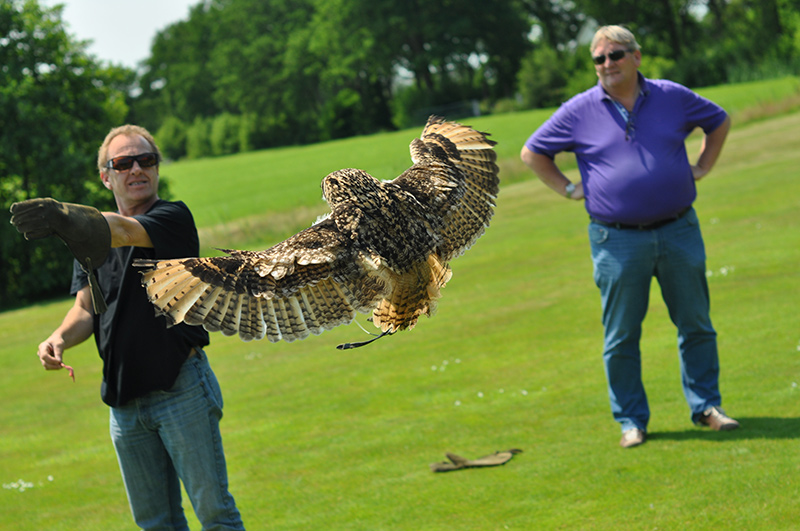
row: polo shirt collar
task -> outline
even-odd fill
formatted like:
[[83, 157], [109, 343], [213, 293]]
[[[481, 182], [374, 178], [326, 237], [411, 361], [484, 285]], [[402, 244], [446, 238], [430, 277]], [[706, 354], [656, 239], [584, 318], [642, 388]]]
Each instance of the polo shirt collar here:
[[[639, 81], [640, 93], [646, 96], [648, 96], [650, 92], [649, 82], [641, 73], [637, 71], [638, 81]], [[597, 87], [597, 96], [600, 101], [606, 100], [613, 101], [611, 97], [608, 95], [602, 86], [601, 82], [598, 80], [596, 87]]]

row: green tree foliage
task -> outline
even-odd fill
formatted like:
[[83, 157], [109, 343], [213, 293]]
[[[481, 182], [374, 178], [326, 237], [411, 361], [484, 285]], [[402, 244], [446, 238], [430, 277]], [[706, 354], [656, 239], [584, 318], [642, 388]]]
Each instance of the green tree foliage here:
[[[339, 84], [361, 96], [361, 108], [356, 116], [369, 117], [374, 127], [406, 126], [448, 106], [469, 100], [490, 99], [513, 96], [516, 84], [515, 78], [519, 63], [526, 50], [529, 25], [519, 4], [510, 0], [468, 1], [415, 1], [402, 2], [367, 0], [338, 0], [321, 2], [316, 23], [323, 40], [316, 42], [319, 56], [335, 69]], [[348, 120], [345, 110], [355, 108], [355, 102], [351, 93], [336, 98], [334, 114]], [[330, 78], [325, 68], [324, 79]]]
[[566, 99], [565, 89], [568, 81], [567, 77], [568, 73], [563, 67], [563, 62], [560, 58], [558, 52], [548, 46], [539, 46], [524, 59], [518, 74], [520, 90], [525, 108], [541, 108], [558, 105]]
[[[389, 103], [392, 97], [391, 91], [394, 73], [390, 47], [383, 40], [384, 36], [376, 25], [383, 2], [371, 2], [359, 0], [331, 0], [317, 3], [306, 46], [316, 64], [321, 66], [316, 75], [319, 80], [320, 89], [316, 95], [318, 106], [317, 121], [322, 139], [336, 138], [394, 128]], [[299, 57], [303, 48], [296, 48], [291, 56]]]
[[[133, 104], [135, 116], [153, 129], [170, 115], [195, 128], [194, 120], [228, 113], [245, 118], [241, 123], [239, 146], [255, 148], [310, 142], [386, 130], [405, 124], [393, 114], [391, 103], [408, 76], [418, 97], [404, 99], [411, 107], [422, 108], [474, 99], [513, 96], [519, 63], [526, 50], [529, 25], [517, 0], [439, 0], [399, 2], [384, 0], [208, 0], [193, 7], [188, 20], [166, 28], [156, 38], [141, 81], [141, 93]], [[187, 145], [187, 156], [198, 153]], [[187, 133], [187, 144], [196, 135]]]
[[157, 131], [154, 136], [164, 157], [168, 159], [176, 160], [186, 155], [186, 143], [187, 129], [185, 123], [175, 116], [168, 116]]
[[674, 67], [667, 74], [674, 79], [690, 86], [703, 86], [722, 83], [747, 77], [733, 74], [742, 71], [750, 72], [753, 78], [778, 74], [773, 65], [781, 64], [785, 74], [797, 69], [800, 59], [798, 40], [800, 28], [800, 0], [655, 0], [651, 2], [639, 2], [635, 0], [576, 0], [576, 8], [601, 25], [622, 23], [633, 29], [647, 57], [660, 57], [674, 62]]
[[[553, 105], [596, 81], [586, 45], [594, 29], [601, 24], [625, 24], [637, 34], [646, 58], [642, 68], [646, 75], [667, 77], [694, 87], [793, 71], [800, 55], [800, 0], [656, 0], [644, 3], [632, 0], [378, 0], [203, 0], [191, 9], [188, 20], [176, 23], [157, 35], [140, 81], [140, 92], [131, 105], [134, 119], [156, 130], [168, 122], [175, 136], [173, 152], [195, 157], [289, 144], [300, 144], [410, 126], [436, 112], [460, 119], [478, 107], [489, 112], [498, 101], [509, 102], [504, 108]], [[237, 141], [219, 138], [236, 130]], [[175, 128], [185, 123], [183, 134]]]
[[314, 10], [313, 2], [304, 0], [230, 0], [216, 3], [209, 9], [215, 13], [216, 26], [211, 63], [218, 74], [214, 89], [214, 101], [222, 111], [238, 114], [254, 113], [259, 119], [254, 125], [253, 138], [249, 143], [257, 147], [310, 142], [318, 139], [315, 120], [319, 107], [319, 66], [308, 53], [309, 26]]
[[580, 33], [587, 21], [587, 17], [582, 11], [578, 10], [573, 2], [565, 2], [561, 0], [523, 0], [523, 6], [531, 20], [531, 24], [542, 37], [538, 40], [549, 48], [556, 50], [576, 41]]
[[214, 118], [205, 118], [197, 116], [188, 128], [186, 132], [186, 149], [188, 158], [199, 158], [211, 155], [211, 124]]
[[239, 132], [241, 128], [241, 120], [240, 116], [227, 113], [222, 113], [212, 119], [210, 133], [210, 140], [211, 154], [216, 156], [223, 155], [232, 154], [239, 151]]
[[[85, 53], [85, 45], [68, 37], [61, 20], [61, 7], [46, 9], [33, 0], [23, 1], [0, 1], [0, 158], [0, 209], [6, 213], [13, 202], [39, 196], [50, 196], [63, 201], [87, 203], [105, 207], [111, 206], [111, 198], [97, 177], [96, 160], [97, 148], [109, 129], [123, 120], [127, 112], [125, 99], [119, 88], [130, 83], [132, 74], [120, 68], [100, 66]], [[0, 270], [4, 273], [0, 286], [0, 307], [8, 307], [47, 293], [63, 293], [71, 266], [71, 258], [65, 246], [52, 238], [33, 243], [26, 242], [13, 228], [7, 221], [0, 224]]]
[[134, 121], [156, 132], [166, 117], [172, 116], [190, 125], [196, 117], [211, 117], [219, 112], [214, 100], [215, 81], [221, 73], [213, 71], [210, 59], [214, 43], [213, 35], [216, 25], [213, 14], [203, 2], [190, 9], [189, 19], [171, 25], [157, 34], [151, 48], [151, 54], [145, 63], [145, 69], [139, 80], [140, 94], [132, 105]]
[[505, 97], [513, 95], [516, 71], [526, 50], [529, 26], [518, 3], [506, 0], [464, 1], [453, 0], [426, 2], [416, 0], [405, 2], [383, 2], [382, 11], [373, 15], [372, 20], [385, 45], [392, 51], [393, 63], [412, 73], [416, 87], [430, 94], [436, 99], [433, 103], [451, 103], [453, 92], [462, 97]]
[[727, 2], [708, 0], [709, 26], [714, 29], [708, 33], [714, 38], [713, 57], [721, 65], [717, 69], [723, 71], [727, 81], [745, 81], [800, 71], [800, 0], [732, 0]]

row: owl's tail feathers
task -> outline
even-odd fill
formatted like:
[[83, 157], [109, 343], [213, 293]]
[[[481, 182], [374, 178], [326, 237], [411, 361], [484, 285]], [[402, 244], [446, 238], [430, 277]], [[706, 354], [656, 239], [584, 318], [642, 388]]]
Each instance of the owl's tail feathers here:
[[450, 268], [435, 255], [431, 253], [426, 262], [417, 265], [408, 271], [396, 276], [392, 292], [380, 302], [373, 312], [373, 323], [384, 332], [390, 331], [394, 332], [413, 329], [421, 315], [432, 316], [435, 312], [438, 300], [441, 296], [440, 290], [452, 276]]

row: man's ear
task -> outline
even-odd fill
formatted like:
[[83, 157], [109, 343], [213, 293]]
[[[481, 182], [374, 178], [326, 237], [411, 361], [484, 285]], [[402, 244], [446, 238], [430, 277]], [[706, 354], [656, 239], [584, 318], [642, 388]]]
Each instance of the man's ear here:
[[101, 180], [106, 188], [113, 191], [113, 189], [110, 180], [106, 171], [102, 171], [101, 170], [100, 175]]

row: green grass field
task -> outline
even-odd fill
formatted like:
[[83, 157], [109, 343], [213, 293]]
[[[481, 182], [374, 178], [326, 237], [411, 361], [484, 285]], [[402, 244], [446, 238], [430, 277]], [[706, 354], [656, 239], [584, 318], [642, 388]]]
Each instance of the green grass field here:
[[[800, 401], [800, 271], [800, 112], [757, 113], [766, 86], [742, 87], [750, 99], [730, 87], [719, 88], [749, 114], [747, 123], [736, 122], [715, 171], [699, 184], [698, 210], [706, 241], [714, 323], [719, 334], [724, 408], [742, 423], [742, 429], [722, 434], [693, 426], [681, 392], [675, 334], [655, 284], [642, 342], [645, 383], [652, 412], [648, 444], [628, 451], [618, 447], [619, 429], [609, 412], [602, 363], [599, 297], [592, 281], [584, 206], [562, 199], [518, 171], [517, 154], [525, 138], [548, 113], [542, 111], [476, 119], [470, 123], [494, 134], [506, 175], [491, 228], [466, 255], [452, 262], [453, 278], [443, 292], [438, 315], [421, 321], [416, 328], [353, 351], [336, 351], [338, 343], [365, 339], [355, 324], [294, 344], [246, 343], [214, 334], [208, 352], [225, 394], [225, 416], [222, 425], [232, 489], [249, 530], [438, 530], [796, 529], [798, 525]], [[60, 321], [72, 301], [66, 299], [0, 314], [0, 398], [0, 506], [0, 530], [131, 530], [133, 526], [107, 428], [107, 409], [99, 400], [100, 362], [91, 341], [69, 351], [67, 362], [76, 368], [76, 384], [64, 372], [46, 373], [37, 362], [35, 348]], [[277, 235], [307, 225], [322, 208], [318, 182], [330, 170], [356, 165], [386, 179], [408, 166], [409, 131], [310, 146], [165, 166], [175, 193], [192, 207], [205, 236], [263, 247], [275, 242], [260, 236], [272, 224]], [[434, 474], [427, 467], [450, 451], [471, 458], [514, 447], [525, 450], [505, 466]], [[689, 140], [690, 153], [698, 152], [698, 138]], [[193, 530], [200, 528], [185, 501]]]

